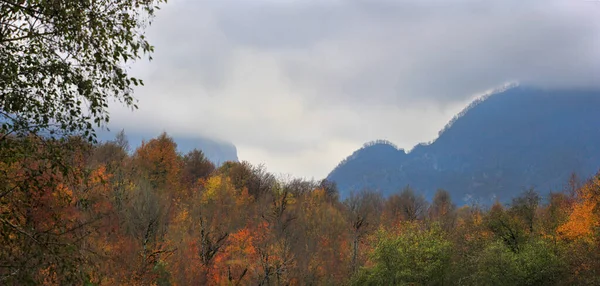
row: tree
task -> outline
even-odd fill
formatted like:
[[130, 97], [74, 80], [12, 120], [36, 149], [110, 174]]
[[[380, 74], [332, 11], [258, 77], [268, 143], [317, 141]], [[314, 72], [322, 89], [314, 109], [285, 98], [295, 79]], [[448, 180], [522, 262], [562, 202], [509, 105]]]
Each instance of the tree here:
[[324, 190], [326, 194], [328, 199], [332, 201], [337, 201], [339, 198], [339, 191], [335, 182], [327, 180], [328, 179], [322, 179], [319, 184], [319, 188], [323, 189]]
[[435, 193], [431, 206], [429, 208], [429, 215], [430, 219], [440, 221], [444, 230], [448, 231], [452, 229], [454, 226], [456, 216], [455, 213], [456, 206], [452, 203], [451, 197], [448, 191], [440, 189]]
[[600, 281], [598, 274], [598, 269], [600, 269], [600, 174], [599, 174], [574, 191], [573, 201], [567, 209], [568, 214], [566, 219], [556, 230], [558, 236], [562, 242], [567, 244], [569, 255], [565, 258], [571, 267], [570, 284], [585, 285], [598, 285]]
[[274, 176], [266, 171], [263, 165], [253, 166], [245, 161], [243, 162], [226, 162], [218, 169], [218, 173], [227, 175], [231, 180], [236, 189], [247, 188], [250, 195], [254, 196], [257, 199], [270, 191], [274, 186], [276, 181]]
[[283, 184], [283, 188], [290, 192], [292, 195], [300, 197], [305, 195], [308, 194], [313, 191], [316, 187], [314, 182], [298, 178], [296, 178], [291, 180], [287, 181]]
[[490, 243], [496, 239], [491, 231], [489, 231], [486, 221], [484, 219], [484, 210], [476, 204], [469, 206], [463, 206], [456, 210], [456, 221], [455, 226], [452, 230], [448, 232], [448, 237], [452, 240], [454, 253], [452, 269], [449, 271], [450, 281], [462, 281], [455, 284], [464, 285], [470, 285], [461, 282], [466, 278], [479, 268], [478, 262], [470, 257], [478, 257], [479, 253]]
[[298, 213], [299, 217], [298, 223], [299, 241], [294, 249], [296, 265], [298, 269], [299, 284], [308, 285], [339, 285], [344, 283], [349, 275], [349, 270], [348, 249], [350, 233], [347, 232], [347, 226], [344, 214], [337, 201], [332, 202], [328, 190], [322, 188], [318, 188], [299, 198], [301, 209]]
[[264, 198], [263, 202], [268, 205], [260, 207], [264, 210], [260, 215], [261, 219], [258, 225], [256, 232], [259, 236], [257, 240], [257, 251], [261, 268], [258, 275], [258, 285], [270, 285], [273, 283], [277, 285], [290, 285], [290, 273], [295, 263], [292, 249], [298, 246], [297, 232], [293, 228], [298, 217], [296, 200], [292, 194], [284, 188], [280, 190], [276, 190]]
[[[0, 275], [3, 284], [14, 281], [20, 284], [50, 282], [68, 284], [82, 284], [85, 278], [82, 272], [89, 260], [82, 260], [80, 253], [87, 251], [89, 226], [76, 215], [90, 202], [86, 192], [75, 191], [87, 178], [79, 148], [68, 135], [83, 135], [87, 141], [95, 141], [95, 128], [109, 122], [108, 102], [115, 99], [129, 108], [137, 108], [131, 90], [142, 81], [128, 75], [126, 65], [152, 53], [153, 48], [145, 38], [143, 30], [153, 20], [155, 9], [166, 0], [88, 1], [18, 0], [0, 0], [0, 170], [0, 207], [2, 214], [0, 227], [11, 243], [1, 243], [0, 255], [10, 255], [14, 251], [21, 262], [2, 269]], [[37, 280], [38, 271], [53, 279], [49, 281]], [[68, 276], [69, 280], [52, 278], [58, 274], [64, 278]], [[8, 230], [17, 231], [13, 236]]]
[[406, 186], [400, 194], [395, 194], [390, 197], [386, 203], [386, 207], [385, 208], [387, 216], [395, 222], [399, 219], [405, 221], [414, 221], [419, 219], [423, 219], [426, 214], [427, 206], [427, 202], [422, 195], [418, 196], [414, 193], [414, 190], [410, 186]]
[[564, 264], [559, 257], [551, 248], [550, 243], [540, 239], [535, 239], [522, 246], [521, 251], [517, 253], [512, 251], [499, 241], [489, 243], [486, 247], [474, 260], [476, 260], [477, 269], [470, 276], [466, 277], [470, 285], [564, 285], [564, 282], [560, 283], [564, 273]]
[[94, 126], [99, 127], [109, 121], [108, 104], [110, 99], [115, 99], [128, 107], [137, 108], [132, 93], [132, 87], [144, 83], [139, 79], [129, 76], [125, 66], [145, 56], [150, 59], [153, 48], [146, 39], [143, 29], [152, 22], [156, 10], [165, 0], [148, 0], [64, 1], [0, 0], [0, 103], [0, 139], [11, 133], [20, 134], [35, 133], [45, 130], [51, 133], [80, 133], [91, 141], [95, 139]]
[[124, 212], [125, 222], [123, 226], [125, 234], [127, 235], [130, 245], [126, 252], [119, 255], [125, 258], [123, 267], [131, 274], [133, 280], [143, 284], [148, 283], [154, 279], [154, 275], [153, 271], [160, 262], [161, 256], [173, 252], [165, 245], [165, 237], [167, 230], [169, 206], [170, 201], [161, 199], [164, 198], [153, 187], [151, 183], [140, 179], [136, 183], [131, 191], [131, 198], [128, 202], [127, 208]]
[[557, 231], [558, 227], [566, 222], [568, 218], [569, 214], [569, 210], [572, 203], [570, 198], [563, 193], [550, 193], [548, 199], [548, 203], [542, 210], [540, 216], [541, 233], [545, 236], [551, 238], [555, 245], [558, 243], [558, 235]]
[[180, 159], [177, 153], [177, 145], [172, 138], [163, 132], [160, 136], [147, 142], [142, 142], [142, 144], [136, 151], [134, 155], [134, 160], [141, 176], [148, 179], [153, 188], [162, 191], [167, 191], [174, 192], [179, 182], [179, 178], [181, 169], [181, 164]]
[[[0, 179], [0, 185], [9, 188], [10, 192], [3, 192], [0, 198], [0, 260], [3, 264], [0, 268], [0, 282], [9, 285], [25, 285], [51, 282], [59, 284], [81, 284], [90, 269], [97, 268], [92, 259], [85, 254], [98, 250], [90, 243], [98, 234], [97, 230], [105, 230], [105, 219], [112, 210], [110, 202], [106, 199], [108, 191], [108, 177], [103, 167], [95, 170], [85, 169], [82, 151], [72, 153], [63, 164], [70, 164], [72, 171], [67, 174], [47, 167], [47, 162], [38, 158], [37, 154], [10, 164], [0, 164], [0, 171], [7, 176]], [[78, 141], [68, 141], [53, 148], [72, 149], [67, 144], [78, 144]], [[52, 141], [46, 145], [59, 143]]]
[[571, 212], [567, 221], [557, 229], [562, 238], [568, 240], [583, 240], [592, 243], [594, 240], [600, 225], [600, 221], [599, 217], [600, 211], [600, 176], [597, 176], [582, 187], [576, 190], [576, 197]]
[[114, 140], [105, 142], [96, 146], [93, 151], [90, 162], [91, 165], [94, 166], [102, 164], [108, 166], [106, 167], [112, 171], [118, 169], [119, 165], [128, 157], [128, 153], [129, 145], [126, 137], [124, 131], [120, 131], [117, 135]]
[[490, 210], [486, 218], [487, 225], [489, 230], [496, 235], [496, 237], [502, 240], [511, 251], [518, 253], [522, 245], [526, 239], [524, 228], [526, 227], [522, 221], [504, 209], [500, 203], [496, 202]]
[[[174, 281], [181, 285], [185, 285], [197, 283], [212, 285], [219, 285], [223, 270], [221, 266], [226, 265], [237, 258], [223, 252], [231, 243], [238, 244], [245, 235], [238, 232], [245, 227], [247, 218], [251, 217], [249, 207], [252, 200], [246, 190], [236, 190], [228, 177], [221, 175], [216, 175], [209, 178], [197, 187], [183, 200], [179, 200], [175, 210], [176, 215], [171, 224], [169, 234], [169, 239], [178, 250], [178, 254], [172, 256], [168, 264], [174, 275]], [[231, 242], [230, 235], [237, 233], [243, 237], [234, 238]], [[234, 270], [238, 270], [245, 265], [237, 265]], [[251, 242], [245, 246], [253, 247]], [[240, 278], [242, 270], [236, 278]]]
[[196, 183], [198, 179], [207, 178], [215, 169], [215, 165], [205, 157], [204, 153], [200, 150], [194, 149], [184, 156], [183, 158], [182, 179], [185, 186], [191, 187]]
[[403, 224], [404, 228], [399, 236], [383, 232], [379, 234], [380, 238], [376, 248], [371, 256], [375, 266], [363, 269], [354, 278], [352, 282], [356, 285], [443, 285], [450, 265], [451, 244], [444, 236], [439, 226], [428, 229], [421, 229], [415, 222]]
[[358, 193], [354, 193], [344, 202], [347, 209], [348, 220], [351, 225], [352, 237], [352, 260], [351, 264], [353, 272], [354, 271], [358, 270], [359, 262], [359, 245], [366, 234], [375, 229], [379, 223], [380, 215], [379, 211], [382, 205], [382, 196], [378, 193], [367, 190], [364, 190]]
[[539, 195], [534, 189], [530, 189], [526, 191], [519, 197], [513, 199], [511, 207], [511, 211], [517, 216], [521, 218], [527, 227], [529, 231], [529, 233], [533, 233], [534, 229], [534, 224], [536, 220], [536, 216], [540, 199]]

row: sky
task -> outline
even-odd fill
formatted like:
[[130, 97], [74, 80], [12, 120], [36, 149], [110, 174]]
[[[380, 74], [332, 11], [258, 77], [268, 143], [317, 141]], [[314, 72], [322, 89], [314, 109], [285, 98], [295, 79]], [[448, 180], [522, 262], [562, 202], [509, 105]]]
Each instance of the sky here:
[[444, 1], [424, 0], [171, 0], [161, 8], [146, 35], [155, 47], [154, 61], [133, 64], [131, 73], [143, 79], [146, 85], [134, 91], [140, 108], [134, 112], [118, 106], [111, 107], [111, 126], [154, 137], [163, 131], [174, 137], [207, 137], [233, 143], [237, 148], [239, 158], [255, 164], [264, 164], [272, 173], [319, 179], [323, 178], [343, 159], [368, 141], [386, 139], [405, 149], [411, 149], [416, 143], [432, 141], [448, 121], [478, 95], [511, 82], [547, 88], [587, 88], [600, 86], [600, 0], [448, 0]]

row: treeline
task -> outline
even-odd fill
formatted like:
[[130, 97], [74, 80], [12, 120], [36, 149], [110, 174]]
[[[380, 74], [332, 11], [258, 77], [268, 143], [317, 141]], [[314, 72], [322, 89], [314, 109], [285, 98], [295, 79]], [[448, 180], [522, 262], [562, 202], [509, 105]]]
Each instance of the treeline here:
[[325, 181], [285, 180], [277, 178], [262, 167], [242, 162], [228, 162], [217, 168], [197, 150], [180, 155], [173, 140], [165, 134], [144, 143], [132, 153], [124, 134], [120, 133], [115, 140], [93, 145], [80, 138], [54, 139], [3, 136], [0, 142], [0, 285], [58, 285], [75, 284], [100, 285], [520, 285], [600, 285], [600, 243], [599, 226], [600, 176], [578, 184], [574, 179], [564, 191], [542, 198], [533, 190], [527, 191], [507, 205], [457, 207], [446, 191], [440, 189], [430, 203], [407, 187], [386, 199], [374, 192], [360, 191], [341, 202], [334, 183]]

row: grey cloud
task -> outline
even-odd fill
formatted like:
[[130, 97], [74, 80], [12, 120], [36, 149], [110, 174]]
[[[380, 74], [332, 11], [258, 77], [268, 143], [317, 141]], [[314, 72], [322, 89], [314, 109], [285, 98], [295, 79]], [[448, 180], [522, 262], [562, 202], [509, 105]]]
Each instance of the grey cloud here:
[[[164, 47], [156, 56], [164, 55], [180, 73], [190, 74], [190, 67], [195, 73], [195, 78], [208, 88], [223, 85], [227, 78], [232, 49], [245, 47], [265, 52], [272, 52], [284, 66], [285, 73], [299, 89], [326, 89], [332, 91], [325, 97], [335, 102], [342, 98], [355, 97], [361, 104], [366, 96], [375, 97], [386, 103], [400, 104], [416, 97], [444, 100], [464, 99], [480, 90], [512, 80], [518, 80], [534, 84], [593, 85], [599, 82], [593, 75], [598, 74], [600, 66], [600, 54], [597, 50], [600, 27], [595, 18], [600, 11], [593, 3], [576, 3], [569, 6], [562, 1], [382, 1], [346, 0], [342, 1], [193, 1], [175, 3], [175, 12], [160, 16], [171, 25], [161, 30], [157, 46]], [[322, 95], [314, 99], [321, 102]]]
[[[380, 1], [349, 0], [345, 1], [287, 1], [282, 3], [259, 1], [220, 1], [218, 5], [208, 6], [214, 8], [215, 26], [232, 47], [244, 47], [276, 53], [287, 75], [300, 90], [324, 89], [330, 92], [327, 96], [316, 96], [315, 101], [331, 100], [334, 104], [341, 100], [355, 100], [363, 106], [365, 97], [376, 98], [376, 102], [404, 104], [417, 98], [434, 98], [441, 101], [469, 98], [474, 92], [512, 80], [539, 85], [595, 85], [600, 62], [597, 51], [599, 27], [595, 17], [599, 10], [590, 3], [567, 4], [563, 1]], [[186, 2], [185, 8], [191, 13], [203, 9], [205, 2]], [[200, 49], [204, 44], [213, 45], [210, 38], [191, 49]], [[227, 60], [223, 54], [210, 53], [209, 57], [222, 59]], [[215, 73], [226, 76], [217, 69], [208, 82], [215, 82]], [[212, 71], [211, 67], [225, 65], [209, 64], [205, 68]]]

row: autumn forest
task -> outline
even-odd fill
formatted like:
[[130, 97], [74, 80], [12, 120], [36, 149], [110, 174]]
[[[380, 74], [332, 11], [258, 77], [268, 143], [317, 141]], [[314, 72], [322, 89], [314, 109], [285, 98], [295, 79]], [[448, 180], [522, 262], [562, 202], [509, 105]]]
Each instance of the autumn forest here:
[[[316, 182], [297, 179], [278, 179], [261, 167], [242, 162], [228, 162], [217, 168], [198, 150], [180, 155], [173, 140], [166, 133], [146, 142], [130, 152], [125, 134], [121, 133], [112, 141], [92, 145], [77, 137], [62, 140], [4, 137], [2, 143], [2, 226], [0, 259], [2, 280], [10, 284], [169, 285], [385, 285], [401, 284], [422, 285], [578, 285], [598, 283], [600, 237], [598, 233], [600, 177], [579, 183], [575, 178], [563, 192], [541, 197], [533, 190], [527, 191], [508, 205], [478, 206], [456, 206], [445, 190], [439, 190], [430, 203], [407, 187], [386, 199], [374, 192], [361, 191], [340, 202], [334, 184], [326, 181]], [[61, 161], [51, 163], [46, 158], [49, 152], [60, 155]], [[27, 157], [11, 156], [25, 149], [30, 153]]]

